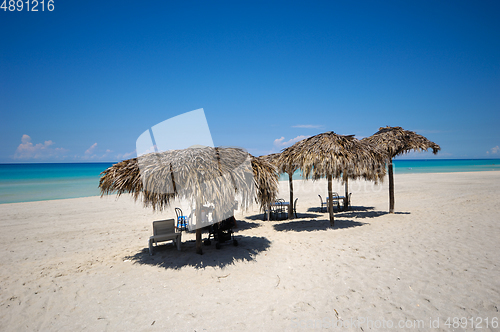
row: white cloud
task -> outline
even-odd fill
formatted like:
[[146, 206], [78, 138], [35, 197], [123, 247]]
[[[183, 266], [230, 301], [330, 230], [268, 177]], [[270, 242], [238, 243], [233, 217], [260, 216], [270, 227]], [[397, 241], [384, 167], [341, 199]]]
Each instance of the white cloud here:
[[136, 153], [136, 150], [134, 150], [134, 151], [122, 154], [117, 154], [115, 158], [118, 160], [124, 160], [128, 159], [132, 157], [135, 157]]
[[97, 146], [97, 143], [95, 143], [85, 151], [85, 155], [89, 155], [93, 153], [93, 152]]
[[486, 152], [488, 155], [491, 151], [491, 154], [499, 154], [500, 152], [500, 145], [499, 147], [498, 145], [494, 147], [490, 149], [491, 150]]
[[21, 139], [21, 144], [17, 148], [15, 153], [13, 157], [15, 159], [46, 159], [50, 157], [57, 157], [68, 150], [62, 148], [55, 148], [51, 146], [55, 144], [52, 140], [45, 141], [42, 145], [42, 143], [33, 144], [29, 135], [24, 134]]
[[299, 128], [316, 129], [324, 127], [321, 125], [311, 125], [308, 124], [304, 125], [296, 125], [291, 127], [294, 128]]
[[109, 154], [114, 151], [108, 149], [107, 148], [103, 154], [102, 150], [98, 148], [98, 143], [94, 143], [86, 150], [83, 156], [77, 156], [73, 157], [76, 159], [89, 160], [100, 160], [104, 159], [109, 156]]
[[294, 144], [294, 143], [309, 137], [311, 136], [309, 136], [300, 135], [296, 137], [287, 141], [283, 141], [286, 139], [283, 137], [274, 140], [274, 145], [279, 148], [283, 148], [291, 145]]

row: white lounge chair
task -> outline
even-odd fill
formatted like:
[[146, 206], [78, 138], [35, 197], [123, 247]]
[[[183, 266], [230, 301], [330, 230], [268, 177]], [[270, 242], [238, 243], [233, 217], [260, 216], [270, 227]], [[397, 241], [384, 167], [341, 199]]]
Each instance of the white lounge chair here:
[[153, 221], [153, 235], [149, 239], [149, 252], [151, 256], [153, 253], [153, 242], [157, 246], [159, 241], [160, 242], [168, 241], [172, 240], [176, 244], [179, 251], [181, 250], [180, 243], [181, 245], [181, 232], [177, 231], [175, 227], [175, 219], [166, 219], [168, 220]]

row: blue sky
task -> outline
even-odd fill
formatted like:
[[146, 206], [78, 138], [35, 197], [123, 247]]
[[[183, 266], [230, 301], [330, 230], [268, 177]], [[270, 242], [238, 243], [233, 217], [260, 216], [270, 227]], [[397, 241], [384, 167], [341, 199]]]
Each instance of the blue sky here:
[[[0, 12], [0, 138], [0, 162], [49, 162], [114, 161], [135, 157], [135, 143], [140, 134], [154, 125], [180, 114], [203, 107], [215, 146], [242, 146], [255, 156], [277, 151], [301, 138], [327, 131], [366, 137], [387, 125], [413, 130], [440, 144], [442, 149], [437, 158], [500, 158], [500, 3], [493, 1], [368, 1], [364, 2], [228, 1], [84, 1], [80, 2], [56, 0], [54, 12]], [[434, 158], [431, 153], [408, 155], [413, 158]], [[186, 126], [184, 135], [190, 135], [190, 127]]]

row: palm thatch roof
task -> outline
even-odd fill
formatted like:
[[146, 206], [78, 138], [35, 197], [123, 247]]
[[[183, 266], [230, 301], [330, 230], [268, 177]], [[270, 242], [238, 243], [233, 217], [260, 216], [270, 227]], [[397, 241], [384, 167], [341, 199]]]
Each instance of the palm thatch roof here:
[[258, 158], [265, 161], [270, 163], [277, 167], [277, 161], [280, 155], [280, 153], [272, 153], [272, 154], [260, 156]]
[[440, 149], [439, 145], [412, 131], [406, 130], [400, 127], [387, 127], [380, 127], [378, 132], [367, 138], [363, 138], [363, 142], [376, 146], [386, 151], [388, 159], [389, 187], [389, 212], [394, 213], [395, 198], [394, 197], [394, 186], [393, 167], [392, 160], [395, 156], [405, 154], [412, 150], [419, 151], [427, 151], [430, 147], [436, 155]]
[[406, 130], [400, 127], [393, 127], [388, 126], [384, 127], [380, 127], [378, 132], [369, 137], [363, 138], [362, 141], [374, 144], [387, 151], [390, 158], [407, 153], [412, 150], [418, 151], [420, 152], [425, 150], [432, 149], [433, 154], [437, 154], [440, 150], [440, 146], [424, 137], [412, 131]]
[[365, 179], [377, 181], [382, 180], [385, 174], [385, 164], [386, 156], [385, 152], [370, 143], [360, 141], [352, 135], [339, 135], [333, 132], [326, 132], [308, 138], [298, 142], [292, 146], [283, 150], [278, 160], [278, 164], [284, 169], [294, 169], [301, 168], [306, 179], [318, 179], [330, 175], [335, 178], [341, 178], [344, 174], [353, 179], [361, 177]]
[[275, 200], [278, 189], [278, 177], [275, 167], [268, 162], [252, 156], [242, 149], [236, 148], [218, 148], [204, 147], [170, 151], [149, 154], [119, 162], [102, 172], [99, 185], [102, 195], [115, 193], [119, 196], [124, 193], [131, 193], [135, 200], [141, 197], [145, 207], [151, 207], [156, 210], [162, 210], [169, 205], [170, 201], [178, 197], [182, 199], [195, 199], [200, 203], [217, 201], [219, 206], [233, 203], [236, 195], [242, 198], [242, 205], [249, 205], [254, 198], [263, 208]]
[[260, 205], [261, 210], [263, 211], [272, 203], [276, 201], [279, 188], [278, 182], [279, 178], [277, 167], [267, 159], [262, 157], [257, 157], [251, 156], [251, 159], [254, 177], [257, 194], [257, 201]]

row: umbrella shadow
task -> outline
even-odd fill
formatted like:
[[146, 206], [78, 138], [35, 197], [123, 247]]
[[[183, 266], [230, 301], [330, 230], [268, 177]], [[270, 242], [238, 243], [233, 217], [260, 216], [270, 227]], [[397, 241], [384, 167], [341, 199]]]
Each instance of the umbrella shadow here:
[[245, 219], [254, 220], [264, 221], [267, 219], [265, 219], [266, 217], [264, 213], [260, 213], [258, 214], [247, 216], [245, 216]]
[[[339, 215], [340, 216], [344, 218], [358, 218], [356, 219], [373, 218], [378, 217], [389, 214], [389, 212], [385, 211], [375, 211], [373, 207], [353, 206], [347, 211], [340, 212]], [[393, 214], [410, 214], [410, 212], [396, 212]]]
[[[322, 216], [322, 214], [313, 213], [297, 213], [297, 218], [294, 219], [313, 218], [318, 218]], [[255, 215], [245, 217], [246, 219], [263, 221], [267, 221], [266, 217], [264, 214], [260, 213]], [[273, 219], [269, 221], [278, 221], [280, 220], [275, 220]], [[308, 212], [310, 212], [313, 210], [309, 209], [308, 208]], [[320, 212], [319, 210], [317, 211], [313, 211], [314, 212]], [[289, 220], [287, 219], [280, 219], [283, 220]], [[258, 227], [261, 225], [257, 226]]]
[[222, 249], [216, 249], [213, 240], [211, 245], [203, 245], [203, 255], [196, 254], [196, 244], [195, 240], [183, 242], [181, 246], [182, 250], [178, 251], [176, 247], [171, 242], [155, 246], [154, 255], [149, 255], [149, 249], [145, 248], [133, 255], [124, 258], [130, 260], [137, 264], [154, 266], [177, 270], [183, 267], [192, 267], [198, 269], [203, 269], [209, 267], [216, 267], [223, 268], [229, 265], [233, 265], [239, 262], [246, 262], [255, 260], [256, 256], [269, 249], [271, 243], [266, 237], [258, 237], [238, 235], [234, 238], [238, 240], [238, 246], [233, 246], [233, 242], [229, 241], [222, 244]]
[[237, 227], [233, 227], [233, 231], [236, 233], [237, 233], [240, 231], [255, 228], [261, 227], [261, 224], [255, 222], [251, 222], [244, 220], [240, 220], [242, 219], [238, 220], [237, 221]]
[[311, 212], [324, 213], [325, 209], [324, 211], [325, 208], [322, 209], [321, 207], [312, 207], [308, 208], [307, 212]]
[[[312, 218], [318, 218], [324, 216], [321, 214], [315, 213], [297, 213], [297, 218], [295, 219]], [[309, 210], [307, 211], [309, 212]]]
[[305, 220], [298, 220], [272, 225], [276, 231], [286, 231], [303, 232], [318, 231], [332, 229], [341, 229], [357, 227], [367, 224], [366, 223], [343, 219], [335, 219], [334, 227], [330, 227], [330, 220], [322, 219], [320, 220], [313, 220], [309, 221]]
[[[325, 211], [327, 211], [326, 208], [316, 207], [311, 207], [309, 208], [308, 208], [307, 212], [311, 212], [320, 213], [323, 215], [328, 212]], [[336, 206], [334, 206], [334, 213], [338, 213], [339, 212]]]

